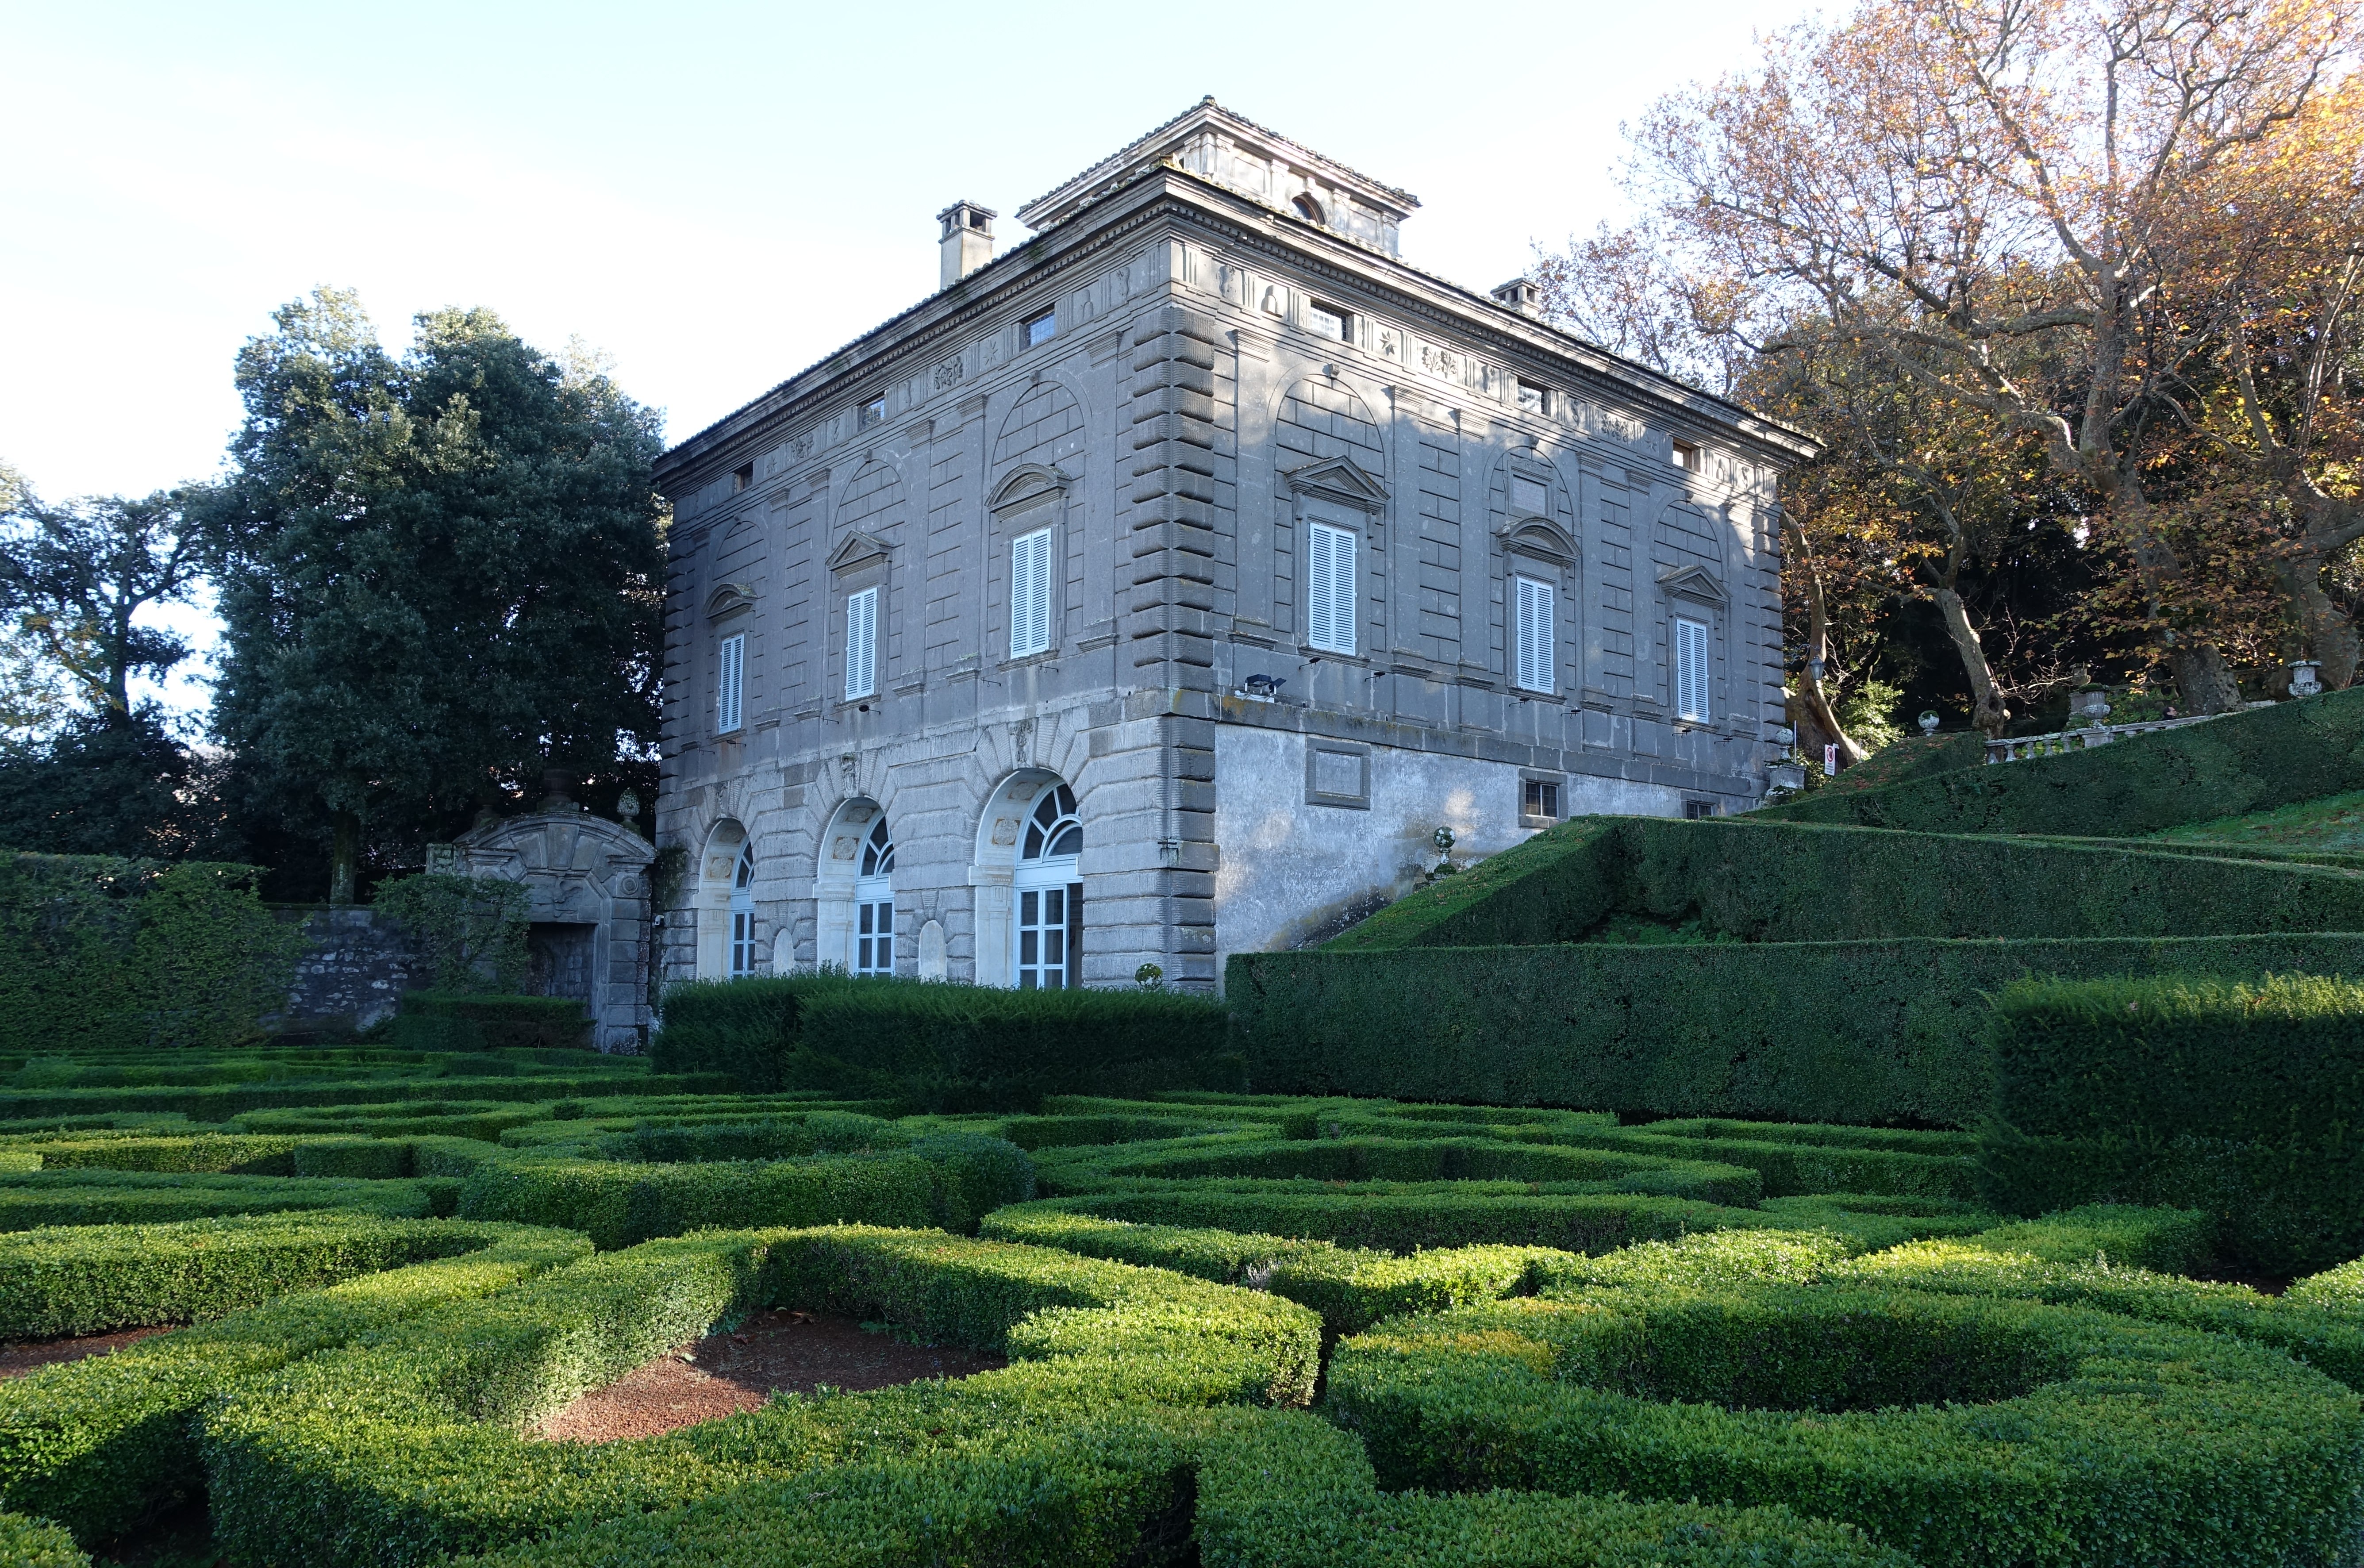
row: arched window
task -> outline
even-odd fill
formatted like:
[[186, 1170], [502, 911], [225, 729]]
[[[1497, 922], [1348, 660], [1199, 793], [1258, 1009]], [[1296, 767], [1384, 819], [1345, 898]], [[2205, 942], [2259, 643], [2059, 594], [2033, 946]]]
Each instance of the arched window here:
[[754, 870], [752, 840], [742, 846], [736, 866], [730, 903], [730, 925], [729, 974], [734, 980], [755, 973], [755, 920], [752, 891]]
[[1293, 199], [1292, 206], [1300, 217], [1312, 223], [1322, 224], [1326, 221], [1321, 205], [1310, 195], [1299, 195]]
[[895, 849], [885, 815], [878, 816], [862, 848], [855, 887], [856, 922], [853, 972], [858, 974], [891, 974], [894, 971], [894, 907], [891, 874], [894, 867]]
[[1084, 838], [1076, 799], [1066, 784], [1054, 782], [1043, 787], [1027, 816], [1013, 882], [1018, 916], [1014, 928], [1016, 982], [1019, 988], [1064, 989], [1080, 984], [1083, 890], [1077, 866]]

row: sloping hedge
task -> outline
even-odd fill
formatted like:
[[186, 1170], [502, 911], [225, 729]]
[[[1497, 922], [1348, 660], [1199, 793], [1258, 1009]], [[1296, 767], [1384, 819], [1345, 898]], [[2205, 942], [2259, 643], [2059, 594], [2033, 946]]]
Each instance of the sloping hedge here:
[[1826, 792], [1763, 811], [1771, 818], [1949, 833], [2055, 834], [2129, 837], [2364, 788], [2364, 687], [2227, 716], [2207, 723], [2124, 739], [2101, 747], [2005, 764], [1981, 765], [1858, 793]]
[[2253, 985], [2176, 974], [2145, 981], [2024, 982], [1998, 995], [1990, 1031], [1997, 1062], [1997, 1116], [1982, 1149], [1994, 1202], [2028, 1214], [2090, 1201], [2169, 1204], [2212, 1214], [2231, 1262], [2280, 1273], [2319, 1268], [2364, 1253], [2364, 986], [2317, 976], [2270, 977]]
[[1226, 974], [1234, 1040], [1261, 1091], [1614, 1110], [1633, 1116], [1721, 1117], [1974, 1128], [1988, 1111], [1995, 1091], [1985, 1030], [1989, 995], [2024, 976], [2198, 973], [2236, 978], [2290, 973], [2364, 974], [2364, 934], [2285, 935], [2193, 939], [1982, 941], [1931, 940], [1637, 946], [1606, 944], [1232, 955]]
[[2340, 867], [2155, 851], [2120, 845], [2035, 841], [1760, 821], [1754, 817], [1691, 821], [1644, 817], [1576, 818], [1460, 874], [1411, 894], [1331, 941], [1326, 951], [1344, 952], [1433, 946], [1540, 945], [1585, 940], [1613, 914], [1665, 924], [1696, 921], [1703, 934], [1753, 942], [1916, 938], [2053, 938], [2208, 936], [2285, 931], [2364, 931], [2364, 874]]
[[0, 1051], [172, 1047], [220, 1048], [260, 1039], [262, 1017], [284, 1005], [303, 937], [262, 905], [256, 891], [262, 870], [242, 865], [0, 852]]
[[682, 984], [667, 990], [651, 1053], [660, 1072], [727, 1072], [748, 1092], [787, 1088], [893, 1100], [915, 1111], [1028, 1110], [1050, 1093], [1140, 1094], [1164, 1088], [1243, 1088], [1243, 1074], [1226, 1042], [1224, 1009], [1210, 999], [1175, 993], [1107, 990], [1019, 990], [824, 972], [812, 974]]

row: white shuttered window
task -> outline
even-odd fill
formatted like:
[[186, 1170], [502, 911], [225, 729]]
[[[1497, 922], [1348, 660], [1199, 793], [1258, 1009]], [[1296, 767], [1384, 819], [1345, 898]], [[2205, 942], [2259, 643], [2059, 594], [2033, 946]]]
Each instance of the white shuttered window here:
[[1513, 578], [1515, 588], [1516, 644], [1516, 684], [1529, 691], [1548, 693], [1556, 691], [1555, 588], [1547, 582], [1519, 574]]
[[1052, 530], [1046, 527], [1015, 539], [1011, 547], [1011, 593], [1010, 658], [1021, 658], [1047, 651], [1051, 645], [1051, 610]]
[[1309, 544], [1310, 603], [1308, 639], [1312, 648], [1352, 655], [1355, 651], [1355, 537], [1353, 531], [1318, 523], [1310, 525]]
[[879, 591], [875, 586], [849, 595], [846, 602], [845, 697], [849, 700], [873, 695], [875, 686], [876, 611]]
[[742, 633], [724, 637], [719, 643], [717, 719], [719, 733], [729, 733], [740, 730], [742, 724], [745, 635]]
[[1703, 722], [1709, 718], [1709, 634], [1706, 623], [1678, 617], [1674, 622], [1675, 640], [1675, 697], [1678, 717]]

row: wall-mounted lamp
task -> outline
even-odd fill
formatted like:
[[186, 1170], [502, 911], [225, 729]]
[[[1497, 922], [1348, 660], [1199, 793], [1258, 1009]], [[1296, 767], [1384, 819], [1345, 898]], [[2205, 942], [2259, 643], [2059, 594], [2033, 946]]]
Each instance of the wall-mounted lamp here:
[[1243, 688], [1249, 695], [1268, 699], [1275, 696], [1279, 687], [1287, 684], [1285, 679], [1261, 673], [1247, 675], [1243, 682]]

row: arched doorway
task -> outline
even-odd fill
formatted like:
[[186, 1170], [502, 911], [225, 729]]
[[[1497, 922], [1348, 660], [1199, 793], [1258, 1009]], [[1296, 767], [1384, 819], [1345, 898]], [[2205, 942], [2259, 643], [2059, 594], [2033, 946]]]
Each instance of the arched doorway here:
[[896, 851], [884, 813], [878, 816], [862, 848], [854, 889], [855, 918], [853, 973], [884, 975], [894, 973], [895, 932], [894, 898], [891, 878]]
[[1084, 894], [1078, 867], [1084, 834], [1075, 796], [1065, 782], [1054, 780], [1043, 785], [1024, 816], [1012, 879], [1014, 983], [1019, 989], [1066, 989], [1080, 984]]
[[877, 927], [883, 903], [886, 920], [892, 922], [892, 837], [884, 808], [873, 799], [856, 796], [840, 802], [822, 834], [815, 875], [815, 965], [866, 973], [892, 973], [892, 930], [882, 933]]
[[[753, 921], [751, 843], [742, 824], [728, 817], [712, 827], [699, 862], [693, 900], [697, 977], [705, 981], [732, 976], [734, 917], [744, 912], [752, 928]], [[746, 885], [740, 884], [742, 871], [747, 874]]]

